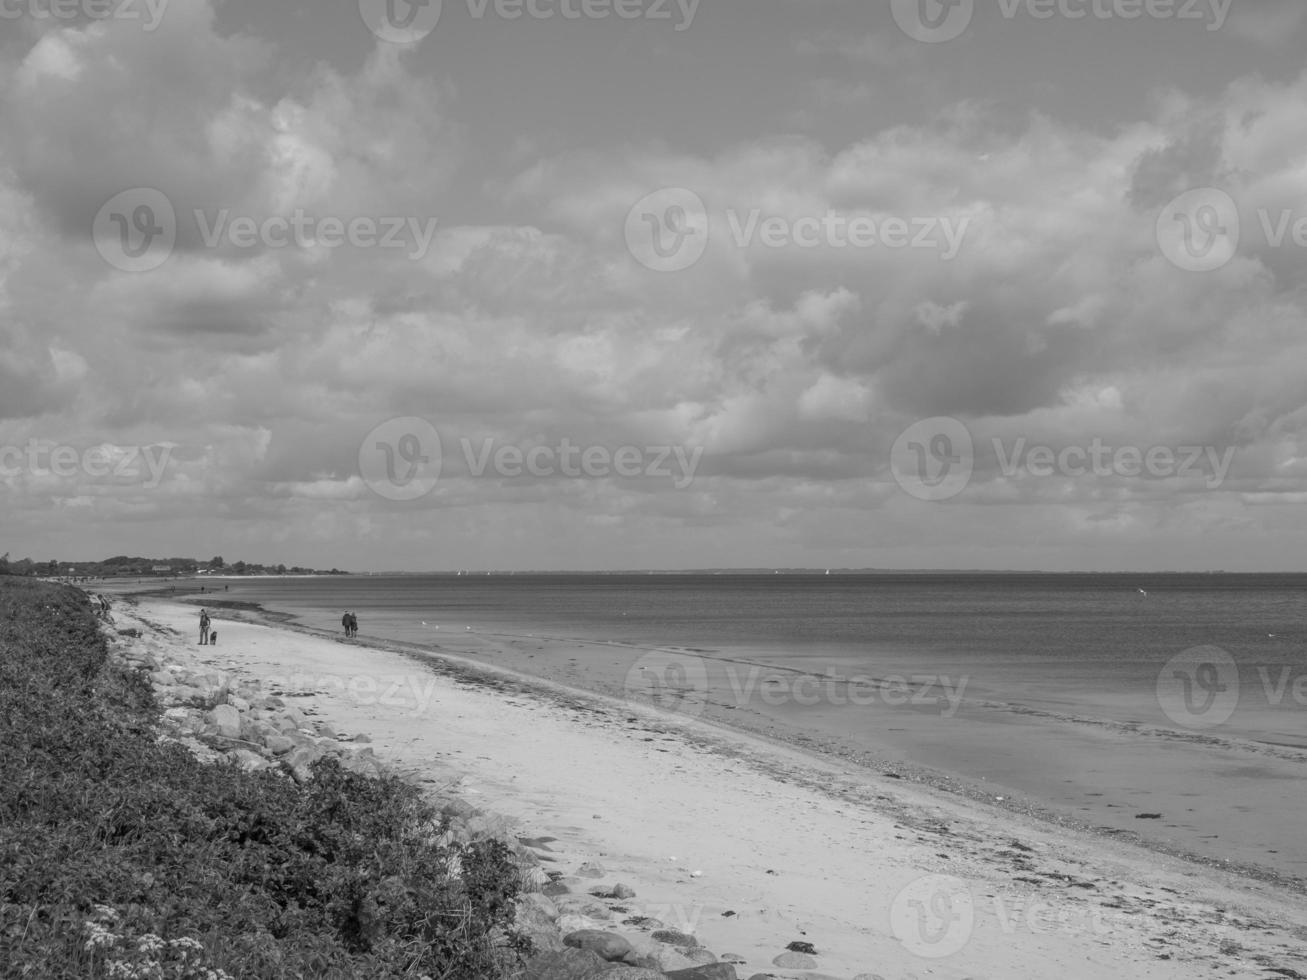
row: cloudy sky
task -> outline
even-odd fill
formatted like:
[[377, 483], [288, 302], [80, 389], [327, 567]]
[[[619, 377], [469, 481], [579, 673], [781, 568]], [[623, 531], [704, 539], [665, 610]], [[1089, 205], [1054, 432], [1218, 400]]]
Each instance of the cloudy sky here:
[[975, 0], [893, 0], [443, 0], [60, 0], [3, 0], [0, 16], [0, 552], [40, 559], [173, 554], [364, 569], [753, 567], [758, 566], [1291, 570], [1307, 565], [1307, 67], [1307, 5], [1297, 0]]

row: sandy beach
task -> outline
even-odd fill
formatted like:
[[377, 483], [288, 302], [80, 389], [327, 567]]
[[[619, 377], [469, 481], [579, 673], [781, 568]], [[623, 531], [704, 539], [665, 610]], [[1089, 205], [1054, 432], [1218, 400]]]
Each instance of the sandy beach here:
[[[436, 658], [215, 615], [219, 646], [197, 646], [193, 605], [145, 599], [135, 608], [116, 603], [118, 628], [140, 627], [139, 643], [167, 662], [230, 673], [280, 689], [305, 711], [348, 733], [367, 733], [379, 759], [421, 783], [457, 794], [506, 818], [517, 838], [555, 838], [538, 850], [545, 867], [571, 875], [586, 861], [603, 865], [602, 878], [577, 882], [575, 891], [622, 882], [636, 891], [625, 907], [690, 933], [723, 958], [734, 953], [739, 976], [834, 977], [1163, 977], [1307, 975], [1307, 916], [1298, 897], [1276, 887], [969, 801], [774, 741], [444, 653]], [[797, 940], [816, 948], [806, 969], [773, 964]]]

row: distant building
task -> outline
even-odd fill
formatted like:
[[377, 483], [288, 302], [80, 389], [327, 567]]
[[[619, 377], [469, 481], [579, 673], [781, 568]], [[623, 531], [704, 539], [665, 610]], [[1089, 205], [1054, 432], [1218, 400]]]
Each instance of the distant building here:
[[169, 565], [156, 565], [151, 568], [154, 573], [171, 573], [173, 568]]

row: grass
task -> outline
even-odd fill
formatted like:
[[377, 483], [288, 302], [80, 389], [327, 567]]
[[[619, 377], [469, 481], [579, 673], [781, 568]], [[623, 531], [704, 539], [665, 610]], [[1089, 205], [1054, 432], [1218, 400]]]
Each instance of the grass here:
[[80, 590], [0, 576], [0, 978], [133, 977], [185, 980], [236, 978], [485, 978], [505, 975], [529, 949], [513, 930], [514, 900], [523, 884], [509, 848], [497, 840], [450, 844], [446, 824], [414, 788], [394, 777], [372, 778], [352, 774], [328, 758], [314, 765], [315, 780], [302, 787], [275, 771], [244, 773], [229, 765], [203, 765], [179, 745], [157, 739], [159, 712], [146, 678], [113, 662]]

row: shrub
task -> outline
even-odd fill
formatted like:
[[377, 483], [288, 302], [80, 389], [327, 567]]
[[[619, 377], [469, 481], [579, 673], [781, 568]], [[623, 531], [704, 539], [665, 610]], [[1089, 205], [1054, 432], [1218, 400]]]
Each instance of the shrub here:
[[[204, 765], [178, 744], [157, 739], [159, 709], [144, 677], [113, 663], [83, 594], [70, 588], [8, 577], [0, 582], [0, 978], [22, 977], [252, 977], [485, 978], [527, 947], [511, 927], [520, 878], [507, 847], [494, 840], [465, 845], [448, 843], [447, 826], [415, 788], [394, 777], [373, 778], [347, 772], [331, 757], [314, 764], [314, 780], [302, 787], [274, 770], [251, 774], [226, 764]], [[493, 937], [506, 937], [507, 949], [496, 948]]]

